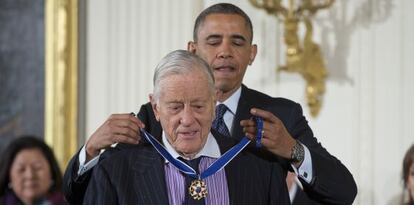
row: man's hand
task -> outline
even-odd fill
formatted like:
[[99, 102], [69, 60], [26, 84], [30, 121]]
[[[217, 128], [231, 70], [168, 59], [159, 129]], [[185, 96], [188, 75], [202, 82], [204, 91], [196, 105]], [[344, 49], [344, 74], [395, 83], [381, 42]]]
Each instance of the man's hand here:
[[[250, 112], [252, 115], [257, 116], [263, 118], [263, 133], [261, 142], [264, 147], [271, 152], [276, 155], [289, 159], [291, 159], [292, 149], [296, 142], [288, 132], [285, 127], [281, 120], [275, 116], [271, 113], [267, 111], [255, 108], [251, 108]], [[253, 119], [243, 120], [239, 123], [243, 127], [243, 131], [249, 139], [254, 140], [256, 135], [256, 125]]]
[[112, 114], [90, 137], [87, 142], [85, 146], [86, 152], [86, 162], [99, 155], [101, 149], [106, 148], [115, 143], [119, 143], [138, 144], [140, 139], [141, 139], [139, 131], [140, 128], [144, 128], [145, 126], [139, 119], [134, 116], [130, 114]]

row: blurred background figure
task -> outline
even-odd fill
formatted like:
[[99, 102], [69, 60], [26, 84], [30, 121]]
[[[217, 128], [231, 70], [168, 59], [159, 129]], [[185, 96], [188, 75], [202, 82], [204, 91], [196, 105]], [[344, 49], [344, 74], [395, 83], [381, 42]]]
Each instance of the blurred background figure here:
[[0, 205], [9, 205], [22, 204], [27, 205], [42, 204], [55, 205], [66, 204], [63, 195], [60, 190], [62, 185], [62, 175], [52, 151], [43, 141], [33, 136], [22, 136], [11, 142], [0, 156]]
[[413, 144], [406, 153], [403, 160], [403, 176], [404, 191], [403, 198], [403, 205], [414, 205], [414, 144]]

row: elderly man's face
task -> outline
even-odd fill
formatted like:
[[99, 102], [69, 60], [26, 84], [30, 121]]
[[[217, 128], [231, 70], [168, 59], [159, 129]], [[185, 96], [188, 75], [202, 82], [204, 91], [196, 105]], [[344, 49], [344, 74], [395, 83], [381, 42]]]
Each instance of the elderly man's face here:
[[163, 129], [167, 136], [168, 141], [176, 151], [186, 157], [192, 158], [197, 153], [201, 150], [205, 143], [209, 132], [214, 115], [214, 107], [215, 103], [214, 98], [208, 87], [208, 82], [205, 74], [200, 71], [193, 71], [187, 74], [183, 74], [171, 75], [165, 78], [160, 81], [160, 93], [158, 102], [151, 99], [156, 118], [160, 121]]

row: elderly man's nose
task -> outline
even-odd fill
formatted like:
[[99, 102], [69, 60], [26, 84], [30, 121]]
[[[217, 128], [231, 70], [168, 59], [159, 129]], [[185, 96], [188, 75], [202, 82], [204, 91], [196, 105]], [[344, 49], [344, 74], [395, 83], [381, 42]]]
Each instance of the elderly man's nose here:
[[194, 112], [190, 109], [184, 109], [184, 110], [181, 117], [181, 123], [184, 125], [189, 125], [194, 122], [195, 118], [194, 116]]

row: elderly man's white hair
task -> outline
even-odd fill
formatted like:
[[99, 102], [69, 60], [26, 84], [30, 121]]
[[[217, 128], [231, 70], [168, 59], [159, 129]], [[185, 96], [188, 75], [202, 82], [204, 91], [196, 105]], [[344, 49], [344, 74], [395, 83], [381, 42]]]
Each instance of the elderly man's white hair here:
[[171, 52], [161, 59], [155, 70], [153, 80], [154, 86], [153, 95], [156, 101], [158, 101], [160, 92], [160, 81], [169, 76], [174, 75], [181, 75], [189, 73], [193, 71], [199, 70], [204, 73], [208, 80], [208, 85], [212, 95], [216, 94], [215, 93], [214, 81], [214, 77], [212, 72], [207, 63], [202, 59], [196, 55], [188, 51], [184, 50], [176, 50]]

